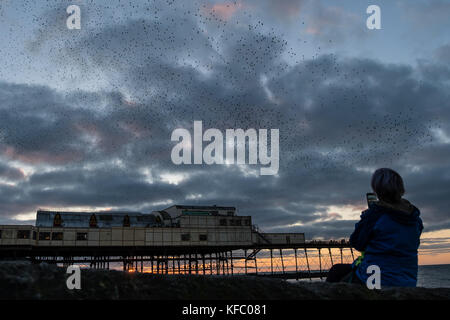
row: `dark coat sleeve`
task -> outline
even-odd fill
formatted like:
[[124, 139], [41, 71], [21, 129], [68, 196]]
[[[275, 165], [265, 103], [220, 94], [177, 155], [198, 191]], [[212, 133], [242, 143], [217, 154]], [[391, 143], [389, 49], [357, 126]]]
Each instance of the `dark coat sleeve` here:
[[355, 229], [350, 238], [350, 243], [352, 247], [359, 251], [364, 251], [370, 239], [372, 231], [376, 223], [381, 215], [380, 213], [374, 210], [369, 209], [362, 212], [361, 216], [361, 220], [355, 225]]

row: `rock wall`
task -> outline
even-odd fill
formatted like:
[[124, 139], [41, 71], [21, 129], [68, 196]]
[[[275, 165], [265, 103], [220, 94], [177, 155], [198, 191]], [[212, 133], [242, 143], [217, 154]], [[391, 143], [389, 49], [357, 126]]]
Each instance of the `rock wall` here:
[[395, 288], [379, 290], [369, 290], [361, 286], [349, 284], [331, 284], [323, 282], [304, 282], [292, 283], [277, 279], [260, 278], [247, 276], [232, 277], [222, 276], [208, 276], [182, 275], [178, 276], [131, 273], [126, 273], [119, 271], [94, 270], [82, 269], [81, 274], [81, 290], [69, 290], [66, 286], [66, 280], [68, 276], [65, 269], [43, 263], [35, 265], [25, 261], [13, 261], [9, 262], [0, 262], [0, 299], [190, 299], [208, 300], [227, 299], [239, 300], [244, 299], [298, 299], [302, 300], [319, 299], [450, 299], [450, 288], [433, 289], [419, 288]]

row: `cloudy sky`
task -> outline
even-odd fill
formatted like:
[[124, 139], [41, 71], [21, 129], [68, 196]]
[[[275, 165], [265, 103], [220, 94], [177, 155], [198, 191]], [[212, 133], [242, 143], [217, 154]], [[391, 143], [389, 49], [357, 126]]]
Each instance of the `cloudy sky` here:
[[[445, 0], [411, 1], [242, 0], [238, 1], [93, 1], [81, 0], [44, 2], [0, 0], [0, 214], [0, 224], [33, 223], [36, 209], [109, 210], [126, 209], [148, 212], [175, 204], [211, 204], [237, 206], [240, 215], [251, 215], [255, 224], [265, 231], [305, 232], [308, 239], [348, 237], [365, 205], [365, 193], [370, 191], [370, 175], [377, 167], [392, 167], [404, 177], [407, 198], [421, 209], [425, 229], [422, 238], [421, 263], [450, 263], [450, 32], [450, 2]], [[259, 165], [174, 165], [171, 161], [171, 132], [178, 127], [192, 130], [194, 120], [202, 120], [204, 128], [280, 129], [280, 169], [276, 176], [259, 176]], [[372, 3], [381, 7], [382, 30], [368, 30], [366, 9]], [[66, 9], [71, 3], [81, 7], [81, 30], [68, 30]]]

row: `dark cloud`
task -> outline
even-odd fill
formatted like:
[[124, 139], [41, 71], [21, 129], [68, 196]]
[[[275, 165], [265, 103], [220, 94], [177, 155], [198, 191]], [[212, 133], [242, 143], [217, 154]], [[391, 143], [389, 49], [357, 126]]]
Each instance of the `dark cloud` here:
[[19, 169], [11, 167], [3, 163], [0, 163], [0, 180], [1, 178], [12, 181], [21, 180], [25, 177], [23, 172]]
[[280, 0], [276, 1], [270, 0], [264, 0], [260, 1], [256, 0], [245, 0], [242, 2], [244, 10], [246, 7], [250, 10], [259, 12], [261, 14], [268, 15], [276, 19], [277, 23], [291, 22], [300, 15], [304, 13], [303, 11], [310, 1], [306, 0]]
[[341, 45], [345, 43], [349, 40], [356, 40], [360, 43], [367, 39], [367, 29], [365, 26], [364, 15], [358, 15], [349, 12], [337, 6], [329, 5], [324, 5], [320, 2], [312, 1], [308, 10], [305, 14], [305, 28], [304, 33], [312, 37], [313, 40], [327, 46], [339, 44]]
[[[346, 58], [339, 55], [323, 55], [288, 66], [282, 58], [289, 46], [283, 36], [261, 26], [235, 24], [218, 15], [219, 10], [233, 10], [233, 16], [246, 9], [240, 7], [216, 9], [216, 18], [200, 7], [197, 11], [189, 5], [181, 10], [159, 9], [147, 18], [127, 20], [92, 31], [85, 31], [68, 42], [56, 42], [63, 61], [83, 70], [100, 70], [111, 87], [107, 90], [59, 92], [45, 86], [0, 83], [0, 176], [14, 183], [0, 184], [0, 211], [3, 222], [20, 213], [34, 212], [37, 207], [106, 207], [150, 211], [174, 203], [232, 205], [237, 207], [242, 215], [251, 215], [256, 224], [271, 231], [291, 231], [306, 232], [308, 237], [339, 238], [348, 237], [356, 223], [343, 213], [329, 210], [329, 206], [363, 208], [372, 170], [378, 167], [393, 167], [404, 176], [408, 198], [421, 208], [427, 231], [449, 228], [449, 182], [448, 141], [450, 117], [448, 75], [433, 61], [410, 65], [395, 65], [367, 59]], [[193, 120], [202, 120], [205, 128], [280, 128], [280, 170], [278, 176], [258, 176], [252, 166], [174, 166], [170, 159], [172, 130], [180, 126], [192, 130]], [[304, 1], [270, 3], [280, 10], [306, 10]], [[325, 37], [338, 38], [327, 15], [323, 12], [324, 25], [320, 26]], [[25, 163], [35, 170], [26, 176], [16, 169]]]
[[433, 31], [438, 32], [440, 28], [445, 27], [448, 23], [448, 15], [450, 11], [450, 3], [445, 0], [418, 1], [416, 2], [406, 1], [402, 0], [399, 4], [402, 10], [411, 21], [411, 25], [416, 31], [419, 30], [423, 32], [426, 26], [427, 32]]
[[[437, 60], [447, 64], [448, 65], [450, 65], [450, 44], [446, 44], [436, 49], [435, 54]], [[448, 76], [447, 79], [449, 78]], [[448, 72], [448, 69], [447, 70]]]
[[339, 239], [348, 238], [353, 231], [355, 226], [355, 221], [343, 220], [337, 220], [335, 221], [322, 221], [318, 223], [302, 225], [286, 228], [271, 228], [269, 232], [304, 232], [310, 240], [312, 238], [333, 239]]
[[450, 242], [448, 237], [438, 237], [434, 238], [422, 238], [421, 241], [420, 253], [423, 254], [428, 254], [449, 253], [450, 251]]

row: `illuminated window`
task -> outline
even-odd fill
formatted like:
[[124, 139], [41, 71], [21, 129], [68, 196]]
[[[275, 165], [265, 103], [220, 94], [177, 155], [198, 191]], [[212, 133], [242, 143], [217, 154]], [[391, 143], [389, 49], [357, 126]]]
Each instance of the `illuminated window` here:
[[63, 240], [63, 232], [53, 232], [52, 235], [52, 240]]
[[50, 240], [50, 232], [39, 232], [39, 240]]
[[29, 239], [30, 237], [30, 231], [28, 230], [18, 230], [17, 233], [17, 238], [20, 239]]
[[83, 232], [78, 232], [76, 236], [76, 239], [79, 241], [86, 241], [88, 236], [87, 233]]
[[96, 214], [92, 214], [90, 218], [89, 225], [89, 226], [94, 228], [97, 227], [97, 219], [95, 215]]
[[56, 213], [54, 217], [53, 226], [56, 227], [60, 227], [62, 223], [61, 215], [58, 213]]

